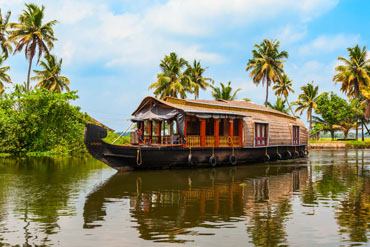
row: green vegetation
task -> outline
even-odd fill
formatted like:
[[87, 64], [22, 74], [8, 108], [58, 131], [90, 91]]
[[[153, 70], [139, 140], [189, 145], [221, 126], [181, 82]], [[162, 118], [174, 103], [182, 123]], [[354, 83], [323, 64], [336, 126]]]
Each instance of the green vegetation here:
[[309, 133], [311, 133], [312, 125], [312, 112], [317, 108], [316, 101], [318, 94], [318, 86], [314, 87], [313, 82], [313, 81], [302, 87], [301, 88], [302, 92], [298, 97], [298, 101], [293, 103], [295, 104], [293, 105], [297, 105], [295, 112], [300, 112], [300, 115], [302, 115], [303, 111], [307, 110], [307, 118], [309, 121]]
[[202, 68], [202, 67], [199, 61], [194, 60], [193, 65], [194, 66], [187, 65], [187, 69], [184, 73], [187, 78], [191, 81], [191, 85], [192, 85], [195, 98], [196, 99], [200, 98], [199, 97], [199, 89], [206, 90], [208, 86], [212, 85], [208, 82], [214, 83], [214, 82], [211, 78], [207, 78], [203, 77], [203, 73], [205, 72], [206, 68]]
[[211, 85], [212, 91], [212, 95], [215, 100], [220, 100], [218, 99], [227, 100], [232, 100], [236, 99], [236, 94], [241, 90], [240, 88], [234, 91], [236, 92], [232, 93], [231, 81], [229, 81], [226, 87], [223, 83], [219, 83], [221, 87], [215, 87]]
[[65, 89], [69, 92], [69, 86], [70, 82], [68, 78], [60, 75], [61, 71], [62, 59], [58, 60], [55, 55], [46, 55], [44, 57], [45, 61], [40, 61], [40, 65], [44, 70], [33, 70], [37, 75], [31, 78], [32, 81], [39, 81], [35, 87], [43, 87], [49, 90], [54, 92], [61, 93]]
[[11, 13], [9, 10], [7, 13], [3, 18], [1, 10], [0, 8], [0, 42], [1, 50], [4, 55], [3, 54], [4, 59], [8, 58], [10, 52], [12, 52], [12, 48], [10, 44], [5, 41], [7, 41], [8, 25], [9, 19], [11, 15]]
[[7, 72], [10, 68], [9, 66], [2, 67], [2, 64], [5, 59], [5, 57], [0, 57], [0, 95], [2, 95], [4, 91], [4, 86], [3, 82], [10, 83], [11, 83], [11, 79]]
[[280, 45], [279, 41], [275, 41], [264, 39], [260, 45], [256, 44], [254, 46], [258, 49], [252, 50], [253, 58], [249, 60], [245, 71], [251, 70], [250, 75], [256, 85], [260, 84], [262, 81], [262, 84], [266, 83], [266, 96], [265, 105], [267, 108], [268, 102], [268, 88], [271, 84], [271, 82], [277, 83], [277, 82], [281, 81], [282, 76], [284, 73], [283, 67], [283, 63], [285, 62], [284, 58], [288, 58], [288, 52], [278, 50]]
[[23, 86], [16, 86], [14, 92], [8, 94], [4, 94], [0, 101], [0, 153], [22, 154], [30, 152], [46, 152], [65, 153], [80, 152], [85, 150], [83, 139], [84, 133], [84, 125], [87, 121], [87, 115], [80, 112], [79, 107], [72, 106], [69, 102], [78, 98], [76, 92], [62, 93], [53, 93], [43, 88], [27, 92]]
[[288, 114], [288, 110], [289, 110], [286, 105], [286, 100], [284, 100], [280, 97], [278, 97], [274, 105], [272, 105], [269, 101], [268, 103], [268, 107], [270, 107], [272, 109], [282, 112], [286, 114]]

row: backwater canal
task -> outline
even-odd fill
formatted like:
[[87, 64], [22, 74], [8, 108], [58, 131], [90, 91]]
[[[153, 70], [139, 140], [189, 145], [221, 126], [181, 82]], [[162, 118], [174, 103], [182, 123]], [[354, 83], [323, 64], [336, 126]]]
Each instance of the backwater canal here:
[[278, 162], [211, 169], [144, 171], [119, 173], [105, 165], [87, 156], [79, 158], [52, 158], [0, 159], [0, 246], [151, 246], [275, 246], [279, 245], [300, 246], [327, 246], [370, 245], [370, 150], [320, 150], [311, 152], [308, 158]]

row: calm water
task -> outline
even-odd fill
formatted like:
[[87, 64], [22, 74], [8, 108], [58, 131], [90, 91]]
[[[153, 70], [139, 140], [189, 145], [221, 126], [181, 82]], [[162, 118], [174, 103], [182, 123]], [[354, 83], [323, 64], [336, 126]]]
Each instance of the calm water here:
[[313, 151], [307, 159], [230, 168], [187, 170], [155, 171], [120, 173], [88, 157], [80, 158], [60, 158], [0, 159], [0, 245], [113, 246], [180, 246], [184, 245], [197, 246], [274, 246], [278, 245], [307, 246], [370, 245], [370, 150], [350, 150], [348, 151]]

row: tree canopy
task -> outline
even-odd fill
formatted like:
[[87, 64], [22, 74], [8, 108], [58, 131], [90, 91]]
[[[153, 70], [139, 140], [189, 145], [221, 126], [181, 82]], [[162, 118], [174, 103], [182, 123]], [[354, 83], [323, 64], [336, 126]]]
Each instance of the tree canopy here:
[[212, 95], [215, 100], [220, 100], [218, 99], [227, 100], [232, 100], [236, 99], [237, 92], [238, 93], [241, 89], [239, 88], [234, 91], [234, 93], [232, 93], [233, 90], [231, 86], [231, 81], [229, 81], [226, 87], [223, 83], [219, 83], [221, 87], [215, 87], [211, 85], [212, 91]]

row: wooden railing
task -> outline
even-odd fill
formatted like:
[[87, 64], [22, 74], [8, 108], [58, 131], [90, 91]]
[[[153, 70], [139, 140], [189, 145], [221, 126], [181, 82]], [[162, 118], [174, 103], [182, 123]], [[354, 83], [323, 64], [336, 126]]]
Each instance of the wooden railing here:
[[187, 136], [187, 143], [186, 145], [190, 147], [199, 147], [200, 145], [200, 136]]
[[222, 147], [228, 147], [229, 145], [229, 140], [228, 136], [219, 136], [219, 146]]
[[233, 139], [233, 146], [241, 146], [240, 139], [240, 137], [238, 136], [234, 136]]
[[205, 146], [210, 147], [216, 146], [215, 145], [215, 137], [213, 136], [206, 136], [206, 142]]

